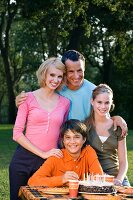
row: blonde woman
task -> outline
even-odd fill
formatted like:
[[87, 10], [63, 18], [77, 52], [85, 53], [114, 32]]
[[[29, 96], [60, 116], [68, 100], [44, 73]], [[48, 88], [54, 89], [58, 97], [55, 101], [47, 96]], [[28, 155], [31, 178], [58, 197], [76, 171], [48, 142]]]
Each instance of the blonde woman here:
[[[52, 57], [43, 62], [38, 69], [37, 74], [38, 81], [40, 88], [32, 92], [29, 92], [27, 98], [25, 102], [19, 106], [17, 115], [16, 120], [13, 131], [13, 139], [19, 144], [14, 155], [10, 164], [9, 172], [10, 184], [10, 200], [18, 200], [18, 192], [21, 185], [26, 185], [28, 180], [33, 173], [41, 166], [44, 160], [51, 156], [62, 157], [62, 153], [60, 149], [58, 149], [58, 142], [60, 130], [61, 125], [66, 121], [69, 110], [70, 103], [69, 100], [64, 97], [60, 96], [56, 91], [61, 88], [64, 80], [65, 71], [65, 67], [59, 58]], [[23, 133], [25, 129], [25, 134]]]

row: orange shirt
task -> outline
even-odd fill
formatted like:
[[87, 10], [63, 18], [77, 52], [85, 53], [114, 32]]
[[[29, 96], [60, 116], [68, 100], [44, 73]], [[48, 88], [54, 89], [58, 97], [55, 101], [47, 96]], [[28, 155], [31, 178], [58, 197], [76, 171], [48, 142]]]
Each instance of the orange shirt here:
[[99, 162], [95, 151], [92, 147], [88, 145], [87, 147], [83, 148], [82, 153], [81, 151], [80, 157], [76, 160], [73, 159], [67, 151], [66, 149], [62, 149], [63, 154], [63, 158], [51, 157], [47, 159], [44, 163], [33, 175], [29, 180], [28, 183], [29, 185], [38, 186], [47, 186], [52, 187], [59, 186], [63, 186], [62, 179], [63, 174], [67, 171], [73, 171], [77, 173], [79, 177], [79, 180], [83, 180], [84, 175], [85, 173], [101, 174], [103, 173], [103, 171]]

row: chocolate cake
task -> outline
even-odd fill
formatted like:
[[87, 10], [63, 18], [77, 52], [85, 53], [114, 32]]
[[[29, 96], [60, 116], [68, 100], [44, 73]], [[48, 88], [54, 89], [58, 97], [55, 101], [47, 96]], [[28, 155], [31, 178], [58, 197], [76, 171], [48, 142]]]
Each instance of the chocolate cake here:
[[116, 193], [116, 190], [113, 185], [106, 183], [96, 184], [95, 182], [91, 183], [90, 183], [86, 181], [80, 181], [79, 186], [79, 192], [94, 193]]

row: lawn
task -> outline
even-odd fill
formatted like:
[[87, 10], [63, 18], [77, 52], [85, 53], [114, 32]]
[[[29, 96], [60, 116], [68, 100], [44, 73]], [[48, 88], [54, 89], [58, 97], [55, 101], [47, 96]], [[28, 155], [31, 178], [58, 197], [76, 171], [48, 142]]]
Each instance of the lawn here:
[[[0, 200], [9, 200], [9, 186], [8, 175], [8, 171], [9, 163], [13, 153], [16, 146], [16, 143], [12, 141], [12, 126], [10, 125], [0, 125]], [[129, 178], [131, 185], [133, 185], [133, 129], [132, 131], [130, 130], [128, 135], [127, 138], [128, 155], [128, 159], [129, 165], [128, 174], [127, 174]]]

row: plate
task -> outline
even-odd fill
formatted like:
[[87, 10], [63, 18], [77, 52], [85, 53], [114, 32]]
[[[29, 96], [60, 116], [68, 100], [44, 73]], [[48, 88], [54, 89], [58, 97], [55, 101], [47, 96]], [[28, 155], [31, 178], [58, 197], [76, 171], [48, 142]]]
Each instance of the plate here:
[[52, 195], [57, 194], [68, 194], [68, 192], [64, 192], [66, 191], [62, 192], [64, 191], [60, 192], [56, 191], [58, 192], [54, 191], [40, 191], [46, 194], [54, 194]]
[[52, 187], [54, 188], [50, 187], [48, 187], [40, 189], [37, 191], [42, 192], [46, 194], [54, 194], [52, 195], [57, 194], [68, 194], [69, 193], [69, 189], [64, 187], [60, 188], [62, 187], [58, 188], [60, 187]]
[[90, 194], [95, 195], [104, 195], [115, 194], [113, 193], [94, 193], [82, 192], [78, 192], [82, 194], [87, 194], [92, 195]]
[[117, 190], [117, 192], [125, 194], [133, 195], [133, 187], [119, 187]]

